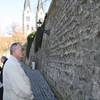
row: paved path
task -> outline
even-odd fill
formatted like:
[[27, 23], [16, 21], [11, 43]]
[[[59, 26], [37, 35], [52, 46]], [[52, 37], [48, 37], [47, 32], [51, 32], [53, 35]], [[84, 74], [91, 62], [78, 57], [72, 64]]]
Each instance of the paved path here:
[[42, 75], [38, 70], [34, 70], [30, 69], [27, 65], [23, 64], [22, 65], [24, 70], [30, 79], [32, 84], [32, 89], [34, 97], [35, 95], [35, 100], [57, 100], [51, 90], [49, 86], [45, 80]]

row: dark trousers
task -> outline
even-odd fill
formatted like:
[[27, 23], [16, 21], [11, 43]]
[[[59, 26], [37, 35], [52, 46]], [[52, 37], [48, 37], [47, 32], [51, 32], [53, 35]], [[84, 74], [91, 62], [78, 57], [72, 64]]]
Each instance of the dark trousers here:
[[3, 100], [3, 87], [1, 87], [0, 90], [0, 100]]
[[[3, 100], [3, 87], [1, 87], [0, 90], [0, 100]], [[0, 81], [2, 84], [2, 72], [1, 70], [0, 77]]]

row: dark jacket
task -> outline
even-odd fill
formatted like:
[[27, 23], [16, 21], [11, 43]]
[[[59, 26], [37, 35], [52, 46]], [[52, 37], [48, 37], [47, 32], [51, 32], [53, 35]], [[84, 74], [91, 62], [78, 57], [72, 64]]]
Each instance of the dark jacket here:
[[3, 65], [4, 66], [0, 67], [0, 73], [1, 71], [0, 76], [0, 82], [3, 83], [3, 69], [5, 64], [7, 60], [6, 58], [4, 62], [3, 61]]

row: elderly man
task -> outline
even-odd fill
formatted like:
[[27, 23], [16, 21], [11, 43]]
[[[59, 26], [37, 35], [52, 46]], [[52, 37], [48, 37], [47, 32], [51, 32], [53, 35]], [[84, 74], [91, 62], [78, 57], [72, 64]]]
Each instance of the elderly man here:
[[4, 66], [3, 75], [3, 88], [4, 86], [3, 100], [32, 100], [34, 99], [31, 89], [30, 81], [28, 77], [26, 75], [24, 71], [21, 67], [20, 62], [21, 59], [22, 61], [23, 55], [22, 47], [20, 43], [13, 43], [10, 48], [10, 52], [11, 56], [8, 59]]

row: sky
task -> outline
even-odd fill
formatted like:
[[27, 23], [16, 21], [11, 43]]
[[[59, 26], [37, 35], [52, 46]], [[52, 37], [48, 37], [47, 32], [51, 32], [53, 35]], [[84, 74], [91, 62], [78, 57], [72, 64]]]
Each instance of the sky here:
[[[9, 32], [11, 27], [11, 25], [15, 24], [13, 23], [20, 25], [21, 27], [22, 23], [22, 17], [24, 5], [24, 1], [26, 0], [0, 0], [0, 33], [4, 33], [2, 34]], [[39, 0], [30, 0], [32, 12], [33, 12], [33, 19], [35, 23], [35, 18], [36, 14], [35, 16], [36, 12], [37, 2]], [[44, 4], [44, 9], [46, 13], [48, 10], [48, 8], [51, 2], [51, 0], [43, 0]]]

